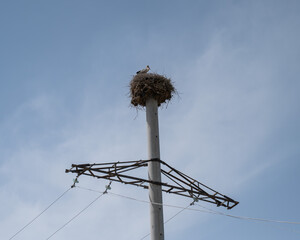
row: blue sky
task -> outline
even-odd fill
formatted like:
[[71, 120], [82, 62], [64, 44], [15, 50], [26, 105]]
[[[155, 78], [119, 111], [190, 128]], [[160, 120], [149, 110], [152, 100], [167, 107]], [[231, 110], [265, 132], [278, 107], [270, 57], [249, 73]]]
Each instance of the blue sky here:
[[[63, 172], [74, 163], [108, 162], [147, 159], [145, 112], [130, 108], [128, 84], [135, 72], [149, 64], [152, 71], [171, 77], [179, 93], [168, 106], [160, 110], [160, 126], [161, 158], [176, 168], [205, 184], [239, 201], [239, 205], [230, 211], [199, 203], [212, 209], [235, 215], [296, 222], [300, 221], [299, 197], [300, 141], [300, 83], [299, 79], [300, 41], [300, 5], [298, 1], [283, 1], [74, 1], [1, 1], [0, 6], [0, 224], [2, 239], [8, 239], [33, 218], [72, 184], [73, 175]], [[55, 235], [52, 239], [80, 239], [84, 237], [110, 239], [140, 239], [149, 232], [149, 209], [147, 204], [124, 199], [111, 195], [105, 195], [75, 220]], [[253, 222], [193, 211], [184, 211], [165, 226], [166, 239], [290, 239], [299, 239], [300, 225]], [[96, 197], [96, 193], [74, 188], [70, 191], [37, 220], [13, 239], [44, 239], [48, 237]], [[113, 183], [111, 192], [146, 200], [148, 191]], [[79, 185], [102, 191], [108, 182], [81, 177]], [[182, 206], [188, 205], [190, 200], [176, 196], [164, 195], [164, 203]], [[164, 211], [166, 220], [179, 210], [165, 207]]]

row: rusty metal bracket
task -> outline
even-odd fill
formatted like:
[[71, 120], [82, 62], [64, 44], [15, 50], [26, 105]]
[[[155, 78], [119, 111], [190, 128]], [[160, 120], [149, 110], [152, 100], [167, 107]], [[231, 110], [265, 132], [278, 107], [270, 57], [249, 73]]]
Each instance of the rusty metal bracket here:
[[[77, 178], [82, 175], [91, 176], [100, 179], [100, 178], [132, 185], [148, 189], [149, 183], [160, 185], [162, 186], [162, 191], [191, 198], [195, 201], [199, 200], [215, 204], [219, 207], [220, 206], [226, 207], [228, 209], [235, 207], [239, 202], [236, 201], [214, 190], [192, 178], [172, 167], [160, 159], [153, 159], [149, 160], [144, 160], [120, 162], [85, 164], [72, 164], [71, 169], [66, 169], [66, 173], [77, 173]], [[129, 173], [139, 168], [147, 167], [149, 162], [156, 161], [161, 162], [161, 171], [163, 178], [162, 182], [157, 182], [142, 178], [137, 177]], [[170, 183], [167, 182], [168, 179]]]

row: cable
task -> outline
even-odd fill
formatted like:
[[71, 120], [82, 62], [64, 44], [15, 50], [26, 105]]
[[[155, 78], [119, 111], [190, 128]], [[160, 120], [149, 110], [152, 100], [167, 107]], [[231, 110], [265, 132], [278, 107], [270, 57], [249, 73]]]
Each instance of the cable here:
[[101, 193], [102, 194], [97, 197], [84, 208], [78, 213], [67, 222], [58, 229], [47, 238], [46, 240], [50, 239], [52, 237], [58, 232], [65, 227], [76, 218], [82, 213], [86, 210], [101, 197], [105, 194], [107, 194], [107, 191], [111, 189], [110, 186], [111, 186], [111, 182], [110, 181], [109, 185], [105, 186], [106, 187], [105, 191]]
[[71, 187], [69, 188], [64, 192], [56, 199], [49, 205], [40, 213], [34, 218], [30, 221], [23, 227], [10, 238], [8, 239], [10, 240], [12, 239], [20, 233], [27, 227], [43, 214], [45, 212], [53, 205], [68, 192], [71, 188]]
[[228, 214], [227, 214], [217, 211], [207, 208], [199, 204], [194, 204], [210, 211], [211, 213], [225, 216], [235, 218], [244, 220], [259, 221], [267, 222], [278, 223], [296, 224], [300, 224], [300, 222], [283, 221], [275, 220], [266, 219], [258, 218], [247, 217], [243, 216], [239, 216]]
[[[261, 222], [281, 223], [290, 223], [297, 224], [297, 222], [278, 221], [274, 220], [262, 219], [258, 218], [254, 218], [238, 216], [227, 214], [217, 211], [211, 209], [203, 206], [199, 204], [195, 204], [211, 212], [209, 213], [221, 215], [238, 219], [245, 220]], [[293, 230], [281, 225], [280, 228], [294, 232], [299, 233], [299, 231], [294, 229]]]
[[[164, 224], [166, 224], [178, 215], [189, 207], [190, 207], [191, 204], [190, 203], [187, 207], [183, 208], [178, 212], [174, 215], [164, 222]], [[139, 240], [142, 240], [149, 236], [151, 233], [149, 233], [142, 238]]]
[[[127, 196], [111, 192], [108, 193], [111, 195], [113, 195], [124, 198], [135, 201], [149, 204], [150, 202], [151, 201], [142, 200]], [[158, 203], [152, 202], [153, 203], [151, 204], [164, 206], [176, 208], [185, 209], [185, 208], [172, 205]], [[77, 187], [77, 188], [90, 191], [100, 193], [100, 191], [84, 187], [78, 186]], [[206, 210], [205, 212], [207, 212]]]
[[[270, 222], [274, 223], [278, 223], [293, 224], [300, 225], [300, 222], [287, 221], [273, 220], [269, 219], [255, 218], [240, 216], [233, 215], [222, 213], [223, 212], [218, 212], [202, 206], [198, 204], [194, 204], [201, 207], [206, 209], [208, 210], [204, 210], [193, 208], [188, 208], [179, 206], [171, 205], [167, 204], [155, 203], [152, 202], [152, 204], [160, 205], [168, 207], [183, 209], [188, 209], [186, 210], [201, 212], [213, 214], [217, 214], [230, 217], [244, 220], [259, 221]], [[109, 194], [132, 200], [145, 203], [150, 203], [149, 201], [137, 199], [132, 197], [125, 196], [120, 194], [112, 193], [114, 192], [109, 192]], [[95, 192], [99, 192], [99, 191], [87, 188], [81, 187], [77, 187], [79, 188]]]
[[163, 223], [166, 224], [167, 223], [178, 215], [185, 210], [189, 208], [187, 207], [190, 207], [190, 203], [189, 205], [182, 209]]
[[[194, 200], [193, 202], [184, 208], [183, 208], [178, 212], [174, 215], [164, 222], [164, 224], [166, 224], [177, 216], [189, 207], [194, 204]], [[151, 203], [148, 201], [140, 200], [133, 198], [129, 197], [114, 193], [110, 192], [108, 193], [114, 195], [121, 197], [126, 198], [128, 199], [137, 201], [147, 203]], [[99, 192], [97, 191], [92, 189], [81, 187], [78, 186], [78, 188], [95, 192]], [[148, 233], [148, 234], [141, 238], [140, 240], [142, 240], [149, 236], [152, 233]], [[154, 203], [153, 204], [157, 205], [172, 206], [170, 205]]]
[[47, 240], [54, 236], [54, 235], [66, 226], [71, 222], [82, 213], [87, 209], [102, 196], [105, 194], [103, 193], [96, 198], [83, 209], [73, 217], [67, 222], [53, 233], [47, 238]]
[[[243, 220], [263, 222], [277, 223], [292, 224], [300, 225], [300, 222], [284, 221], [272, 220], [268, 219], [254, 218], [239, 216], [232, 215], [219, 212], [213, 210], [200, 205], [201, 204], [194, 204], [194, 202], [186, 207], [177, 206], [168, 204], [155, 203], [151, 203], [153, 204], [160, 205], [168, 207], [177, 208], [181, 209], [181, 210], [165, 222], [165, 224], [183, 211], [187, 209], [188, 210], [200, 212], [213, 214], [217, 214], [238, 219]], [[150, 202], [148, 201], [135, 198], [115, 193], [111, 192], [109, 192], [109, 194], [134, 201], [145, 203], [149, 204]], [[205, 209], [206, 210], [197, 209], [193, 208], [189, 208], [190, 205], [196, 205], [201, 207]], [[77, 187], [79, 188], [90, 191], [95, 192], [100, 192], [98, 191], [93, 189], [82, 187]], [[150, 233], [141, 238], [140, 240], [144, 239], [150, 235]], [[291, 231], [295, 232], [295, 229]]]
[[148, 234], [141, 238], [140, 240], [142, 240], [149, 236], [151, 233], [148, 233]]

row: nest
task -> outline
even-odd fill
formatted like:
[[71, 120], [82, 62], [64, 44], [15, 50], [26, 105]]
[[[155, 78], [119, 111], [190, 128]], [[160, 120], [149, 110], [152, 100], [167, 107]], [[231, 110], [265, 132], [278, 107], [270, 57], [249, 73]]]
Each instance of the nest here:
[[158, 102], [158, 106], [171, 100], [171, 99], [176, 91], [170, 79], [158, 74], [154, 73], [146, 73], [144, 74], [138, 74], [134, 76], [130, 83], [130, 88], [131, 104], [136, 107], [140, 106], [145, 107], [146, 105], [146, 100], [150, 98], [154, 98]]

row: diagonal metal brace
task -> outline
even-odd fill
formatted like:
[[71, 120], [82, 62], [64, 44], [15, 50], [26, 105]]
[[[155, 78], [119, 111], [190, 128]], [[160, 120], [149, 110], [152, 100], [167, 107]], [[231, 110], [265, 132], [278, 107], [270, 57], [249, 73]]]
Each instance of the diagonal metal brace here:
[[[123, 162], [118, 162], [86, 164], [72, 164], [71, 169], [66, 169], [66, 173], [77, 173], [77, 178], [82, 175], [91, 176], [99, 179], [101, 178], [126, 184], [130, 184], [148, 189], [149, 183], [160, 185], [162, 186], [162, 191], [183, 196], [192, 198], [195, 202], [199, 200], [215, 204], [219, 207], [220, 206], [230, 209], [240, 203], [214, 190], [181, 172], [172, 167], [160, 159], [152, 159], [150, 160], [129, 161]], [[147, 167], [149, 162], [156, 161], [161, 163], [161, 174], [166, 177], [167, 180], [170, 180], [170, 183], [162, 181], [163, 182], [157, 182], [142, 178], [137, 177], [129, 173], [129, 172], [142, 167]]]

